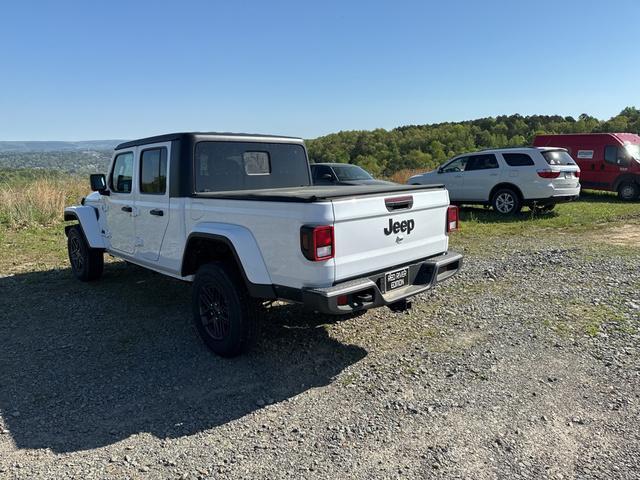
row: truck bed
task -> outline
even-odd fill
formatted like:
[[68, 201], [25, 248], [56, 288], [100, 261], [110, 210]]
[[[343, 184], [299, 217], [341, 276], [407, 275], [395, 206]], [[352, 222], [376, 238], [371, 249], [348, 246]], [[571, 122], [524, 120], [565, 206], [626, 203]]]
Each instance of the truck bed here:
[[340, 199], [360, 197], [372, 195], [389, 194], [439, 189], [444, 189], [443, 184], [432, 184], [430, 185], [369, 185], [347, 186], [311, 186], [256, 190], [243, 190], [220, 192], [202, 192], [194, 193], [192, 197], [201, 198], [243, 200], [302, 203], [309, 203]]

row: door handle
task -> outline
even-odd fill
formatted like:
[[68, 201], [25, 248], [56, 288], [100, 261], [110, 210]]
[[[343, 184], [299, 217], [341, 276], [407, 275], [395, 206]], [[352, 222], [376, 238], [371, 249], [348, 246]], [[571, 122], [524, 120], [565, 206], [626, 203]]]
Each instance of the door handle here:
[[163, 216], [164, 214], [163, 210], [159, 209], [153, 209], [148, 212], [152, 215], [159, 216]]
[[132, 208], [131, 206], [123, 206], [122, 208], [121, 206], [121, 210], [124, 212], [128, 212], [131, 213], [133, 209]]

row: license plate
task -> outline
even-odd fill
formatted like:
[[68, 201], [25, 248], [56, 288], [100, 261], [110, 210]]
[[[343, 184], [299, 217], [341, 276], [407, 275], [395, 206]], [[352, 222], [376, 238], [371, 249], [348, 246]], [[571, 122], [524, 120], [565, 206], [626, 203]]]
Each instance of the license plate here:
[[385, 274], [385, 291], [388, 292], [408, 285], [409, 279], [409, 269], [407, 266], [406, 268]]

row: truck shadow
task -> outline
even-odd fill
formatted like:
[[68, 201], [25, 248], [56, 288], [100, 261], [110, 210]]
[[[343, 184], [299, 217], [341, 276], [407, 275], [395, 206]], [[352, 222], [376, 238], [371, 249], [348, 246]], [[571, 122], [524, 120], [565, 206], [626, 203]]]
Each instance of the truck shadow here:
[[195, 434], [246, 415], [268, 404], [284, 401], [311, 388], [326, 385], [345, 368], [367, 356], [364, 349], [331, 339], [320, 323], [328, 320], [305, 312], [297, 306], [279, 306], [266, 311], [263, 336], [254, 351], [242, 357], [227, 360], [214, 356], [205, 349], [191, 326], [189, 285], [121, 263], [108, 264], [102, 281], [85, 285], [72, 278], [68, 269], [26, 273], [0, 279], [0, 408], [4, 423], [18, 448], [48, 448], [55, 452], [69, 452], [109, 445], [135, 434], [147, 432], [161, 438], [173, 438]]

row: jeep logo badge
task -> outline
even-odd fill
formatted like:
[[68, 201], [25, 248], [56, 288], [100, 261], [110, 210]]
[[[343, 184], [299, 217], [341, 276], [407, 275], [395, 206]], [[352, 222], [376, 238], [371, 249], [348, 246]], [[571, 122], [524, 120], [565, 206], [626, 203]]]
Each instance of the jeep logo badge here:
[[384, 234], [387, 236], [391, 235], [392, 233], [397, 234], [401, 232], [406, 232], [407, 235], [411, 233], [415, 226], [414, 219], [404, 220], [400, 222], [398, 221], [394, 222], [390, 217], [388, 227], [384, 228]]

